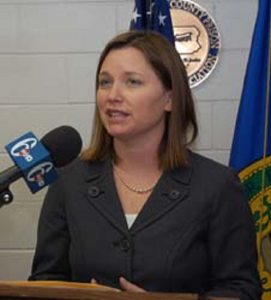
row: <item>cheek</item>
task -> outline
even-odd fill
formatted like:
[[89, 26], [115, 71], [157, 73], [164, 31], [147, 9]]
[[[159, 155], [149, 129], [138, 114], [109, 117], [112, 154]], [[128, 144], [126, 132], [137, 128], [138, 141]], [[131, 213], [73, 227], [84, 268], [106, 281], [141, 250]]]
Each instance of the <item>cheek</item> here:
[[101, 110], [103, 107], [105, 103], [105, 97], [103, 97], [103, 95], [101, 93], [97, 92], [96, 97], [96, 103], [99, 110]]
[[149, 97], [146, 98], [146, 102], [143, 105], [145, 104], [148, 112], [152, 111], [153, 112], [160, 113], [164, 111], [165, 111], [166, 106], [167, 102], [163, 93], [157, 93], [159, 94], [154, 93], [156, 94], [150, 94]]

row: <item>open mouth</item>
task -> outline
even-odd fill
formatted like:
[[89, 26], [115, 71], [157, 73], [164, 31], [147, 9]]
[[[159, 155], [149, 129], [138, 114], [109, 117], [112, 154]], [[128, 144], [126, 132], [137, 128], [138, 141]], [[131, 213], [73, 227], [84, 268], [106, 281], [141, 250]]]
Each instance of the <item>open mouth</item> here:
[[107, 115], [112, 118], [120, 118], [127, 117], [129, 114], [123, 111], [117, 110], [107, 110]]

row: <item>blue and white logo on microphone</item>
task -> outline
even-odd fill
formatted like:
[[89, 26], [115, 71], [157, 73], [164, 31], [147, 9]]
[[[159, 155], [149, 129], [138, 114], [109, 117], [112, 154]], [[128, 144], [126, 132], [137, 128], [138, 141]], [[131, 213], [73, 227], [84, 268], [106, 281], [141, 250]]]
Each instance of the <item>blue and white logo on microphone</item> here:
[[[28, 173], [26, 178], [29, 185], [31, 184], [32, 188], [30, 189], [34, 192], [39, 191], [37, 190], [41, 189], [49, 184], [49, 179], [52, 179], [52, 175], [51, 172], [55, 172], [54, 167], [52, 162], [46, 161], [32, 168]], [[47, 178], [49, 174], [50, 178]]]
[[36, 146], [37, 142], [37, 139], [33, 137], [31, 137], [23, 140], [21, 140], [14, 145], [11, 149], [11, 152], [10, 152], [13, 157], [22, 157], [27, 161], [29, 162], [33, 160], [33, 158], [30, 154], [31, 149], [32, 149]]
[[46, 149], [39, 141], [33, 133], [31, 131], [10, 143], [5, 147], [8, 153], [13, 161], [22, 172], [24, 174], [24, 178], [32, 193], [36, 192], [55, 181], [57, 177], [57, 173], [53, 165], [52, 159], [49, 152]]

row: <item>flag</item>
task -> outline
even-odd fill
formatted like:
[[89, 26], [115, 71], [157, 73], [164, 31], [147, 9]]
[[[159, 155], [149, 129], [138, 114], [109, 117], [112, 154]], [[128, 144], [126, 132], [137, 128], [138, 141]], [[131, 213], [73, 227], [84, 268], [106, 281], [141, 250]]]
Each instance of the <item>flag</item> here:
[[169, 0], [135, 0], [135, 4], [132, 18], [130, 26], [130, 30], [151, 30], [156, 31], [160, 33], [166, 37], [174, 44], [174, 36], [171, 17], [170, 13]]
[[[257, 17], [254, 30], [241, 99], [236, 121], [235, 129], [230, 158], [230, 166], [237, 170], [251, 206], [256, 229], [257, 245], [259, 257], [259, 270], [264, 290], [263, 299], [271, 299], [271, 267], [266, 264], [267, 260], [271, 261], [271, 245], [270, 239], [271, 235], [271, 129], [270, 76], [270, 51], [271, 4], [271, 0], [259, 0]], [[266, 252], [263, 245], [270, 247]]]

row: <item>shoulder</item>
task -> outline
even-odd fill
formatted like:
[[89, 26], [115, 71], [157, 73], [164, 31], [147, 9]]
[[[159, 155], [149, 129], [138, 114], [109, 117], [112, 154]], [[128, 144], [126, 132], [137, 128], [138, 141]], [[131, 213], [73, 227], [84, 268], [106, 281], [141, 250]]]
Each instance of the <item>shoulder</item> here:
[[215, 199], [219, 201], [221, 200], [225, 203], [234, 203], [234, 205], [243, 205], [247, 200], [245, 194], [244, 188], [240, 180], [236, 171], [229, 167], [217, 162], [213, 160], [191, 152], [190, 155], [191, 181], [191, 187], [202, 192], [208, 195], [212, 195], [213, 203], [216, 203]]
[[223, 164], [212, 159], [194, 152], [190, 151], [189, 152], [188, 159], [190, 164], [194, 165], [195, 164], [196, 164], [203, 167], [209, 167], [220, 170], [224, 170], [229, 169], [229, 167]]
[[189, 163], [187, 167], [187, 171], [190, 175], [188, 182], [190, 183], [191, 188], [206, 192], [204, 193], [210, 192], [218, 195], [227, 191], [227, 193], [232, 190], [238, 190], [242, 192], [243, 188], [237, 173], [231, 168], [213, 160], [198, 154], [189, 151]]
[[204, 156], [193, 152], [189, 150], [188, 155], [187, 164], [183, 166], [173, 169], [166, 173], [172, 178], [178, 181], [187, 185], [196, 185], [197, 187], [201, 186], [202, 188], [210, 186], [211, 187], [218, 186], [222, 184], [229, 178], [233, 179], [237, 177], [237, 181], [239, 180], [236, 172], [231, 168]]
[[227, 176], [231, 176], [235, 177], [237, 174], [233, 169], [229, 167], [211, 159], [203, 156], [199, 154], [193, 152], [189, 152], [189, 166], [194, 174], [199, 174], [199, 175], [203, 174], [208, 178], [212, 178], [214, 179], [218, 177], [219, 178]]
[[210, 195], [213, 197], [225, 190], [229, 190], [233, 188], [243, 189], [239, 179], [236, 172], [231, 168], [213, 160], [198, 154], [188, 151], [188, 161], [187, 165], [171, 170], [168, 177], [173, 179], [173, 180], [185, 185], [195, 194], [202, 193]]

